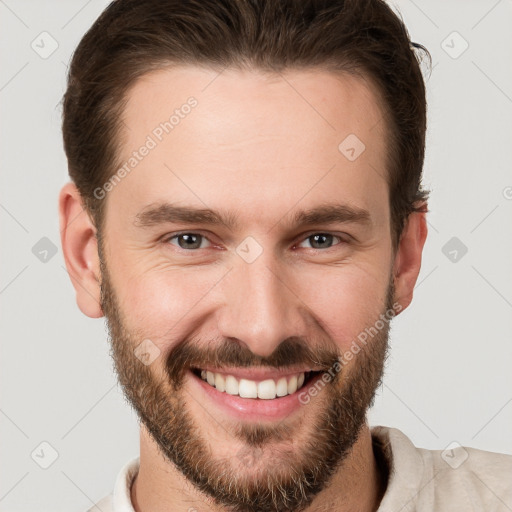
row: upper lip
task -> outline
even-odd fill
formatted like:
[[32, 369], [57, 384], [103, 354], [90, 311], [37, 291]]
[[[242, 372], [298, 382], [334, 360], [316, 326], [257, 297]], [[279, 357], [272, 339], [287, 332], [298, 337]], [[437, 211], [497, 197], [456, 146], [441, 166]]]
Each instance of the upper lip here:
[[306, 373], [312, 371], [320, 371], [310, 367], [302, 367], [281, 369], [263, 368], [246, 368], [224, 367], [220, 367], [216, 368], [207, 366], [203, 367], [197, 369], [204, 370], [225, 375], [231, 375], [237, 379], [237, 380], [244, 379], [256, 381], [261, 381], [269, 379], [278, 380], [283, 377], [287, 378], [302, 373]]

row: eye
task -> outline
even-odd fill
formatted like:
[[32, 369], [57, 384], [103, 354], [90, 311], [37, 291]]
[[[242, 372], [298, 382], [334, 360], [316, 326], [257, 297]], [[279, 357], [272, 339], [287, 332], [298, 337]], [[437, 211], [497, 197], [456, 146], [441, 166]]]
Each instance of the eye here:
[[[165, 240], [166, 243], [170, 243], [176, 245], [180, 248], [185, 250], [189, 250], [200, 249], [206, 247], [203, 242], [209, 243], [207, 238], [203, 235], [196, 233], [190, 232], [186, 232], [173, 235]], [[176, 244], [171, 241], [175, 240], [179, 243]]]
[[[334, 235], [327, 233], [316, 233], [307, 237], [304, 241], [299, 244], [299, 248], [305, 242], [309, 241], [313, 249], [328, 249], [333, 246], [333, 242], [334, 239], [338, 239], [342, 243], [346, 241], [339, 236]], [[334, 244], [335, 246], [340, 244]]]

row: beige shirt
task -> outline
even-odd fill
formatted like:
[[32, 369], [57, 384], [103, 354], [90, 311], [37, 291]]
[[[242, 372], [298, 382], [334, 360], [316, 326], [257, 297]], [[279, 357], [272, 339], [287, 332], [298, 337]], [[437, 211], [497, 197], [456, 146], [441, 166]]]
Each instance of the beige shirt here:
[[[406, 435], [397, 429], [380, 426], [374, 426], [371, 430], [376, 455], [387, 464], [390, 472], [386, 491], [377, 512], [512, 512], [512, 455], [500, 454], [452, 444], [445, 450], [429, 450], [415, 447]], [[135, 458], [126, 464], [118, 474], [113, 493], [107, 496], [86, 512], [134, 512], [130, 497], [130, 489], [139, 467], [139, 458]]]

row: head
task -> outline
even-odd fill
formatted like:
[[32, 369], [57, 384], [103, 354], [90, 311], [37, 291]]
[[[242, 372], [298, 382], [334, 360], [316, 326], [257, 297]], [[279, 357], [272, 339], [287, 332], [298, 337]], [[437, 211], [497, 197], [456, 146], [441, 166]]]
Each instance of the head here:
[[[402, 21], [380, 0], [253, 2], [248, 0], [220, 1], [119, 0], [110, 4], [81, 41], [71, 63], [63, 108], [63, 135], [72, 183], [63, 188], [60, 199], [63, 250], [81, 310], [90, 317], [107, 317], [115, 366], [124, 391], [163, 456], [210, 498], [239, 510], [301, 510], [317, 495], [348, 456], [357, 440], [383, 374], [391, 318], [410, 305], [426, 236], [426, 192], [421, 187], [426, 124], [425, 88], [415, 50], [425, 48], [411, 42]], [[264, 377], [285, 375], [288, 397], [226, 399], [227, 375], [250, 373], [247, 393], [280, 393]]]

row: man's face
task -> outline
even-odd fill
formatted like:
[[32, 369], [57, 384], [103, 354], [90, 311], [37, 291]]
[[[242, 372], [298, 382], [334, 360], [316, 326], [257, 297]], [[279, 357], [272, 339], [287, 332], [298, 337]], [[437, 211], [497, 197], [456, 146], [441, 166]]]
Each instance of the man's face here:
[[[389, 323], [380, 316], [393, 308], [393, 253], [391, 243], [384, 124], [374, 91], [361, 79], [318, 71], [291, 71], [271, 78], [260, 73], [226, 70], [220, 74], [197, 68], [180, 68], [147, 74], [131, 89], [125, 113], [121, 160], [126, 162], [144, 143], [149, 149], [108, 194], [102, 249], [102, 307], [109, 324], [115, 363], [123, 389], [164, 456], [179, 468], [198, 488], [236, 510], [300, 510], [323, 488], [356, 441], [381, 377], [386, 352]], [[163, 205], [217, 211], [225, 222], [217, 223], [205, 215], [192, 221], [171, 212]], [[329, 217], [306, 218], [297, 214], [329, 205], [345, 207]], [[162, 127], [177, 108], [179, 119], [167, 133]], [[197, 102], [193, 108], [181, 108], [191, 96]], [[146, 350], [149, 359], [135, 357]]]

